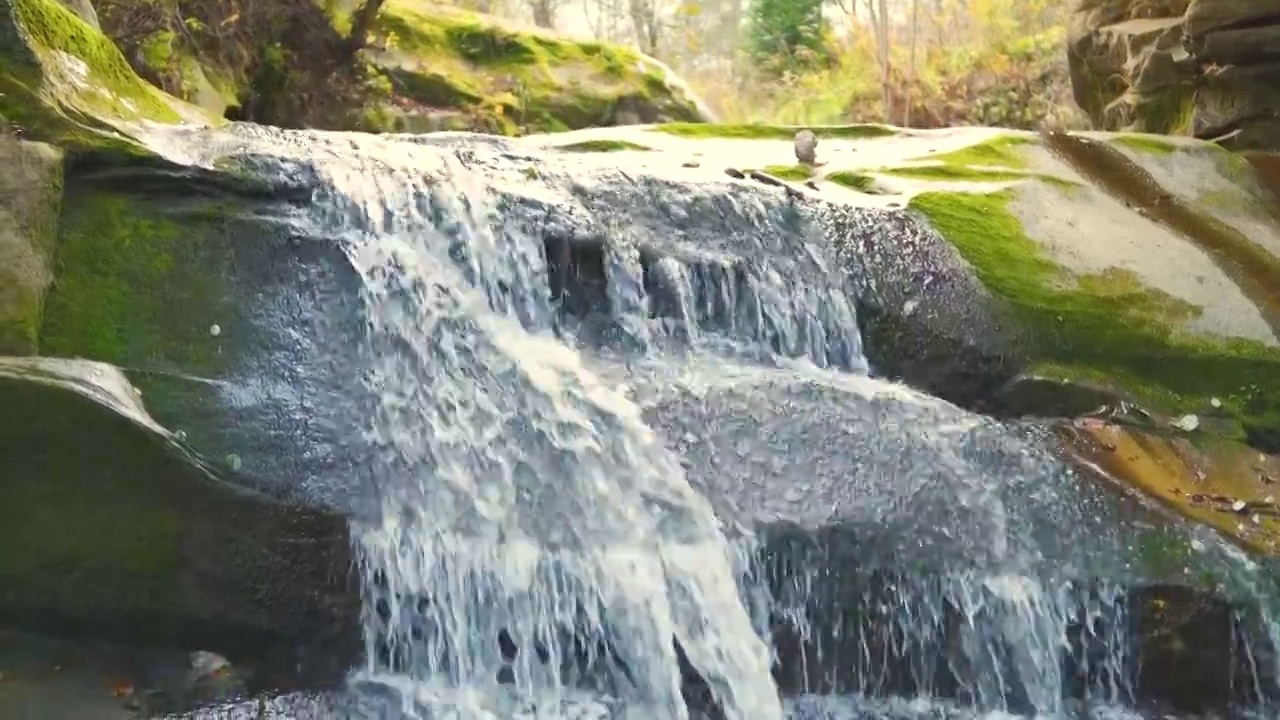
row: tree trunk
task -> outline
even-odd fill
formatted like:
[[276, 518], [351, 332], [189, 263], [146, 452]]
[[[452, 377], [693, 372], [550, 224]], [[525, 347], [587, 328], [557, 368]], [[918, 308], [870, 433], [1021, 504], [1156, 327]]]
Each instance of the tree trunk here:
[[909, 43], [909, 49], [910, 55], [906, 88], [906, 100], [903, 112], [903, 127], [912, 127], [912, 111], [914, 99], [914, 92], [916, 73], [916, 58], [918, 39], [919, 7], [919, 0], [912, 0]]
[[648, 0], [629, 0], [629, 11], [637, 43], [645, 54], [656, 57], [659, 38], [659, 24], [653, 4]]
[[366, 0], [353, 12], [351, 33], [348, 37], [349, 50], [353, 55], [367, 45], [375, 19], [385, 3], [385, 0]]
[[555, 26], [555, 0], [531, 0], [531, 8], [535, 25], [542, 28], [553, 29]]

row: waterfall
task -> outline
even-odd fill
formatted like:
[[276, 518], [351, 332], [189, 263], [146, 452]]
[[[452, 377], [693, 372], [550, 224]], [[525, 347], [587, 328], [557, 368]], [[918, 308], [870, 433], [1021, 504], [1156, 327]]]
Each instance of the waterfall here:
[[[653, 186], [624, 202], [610, 184], [558, 175], [551, 157], [536, 190], [492, 147], [455, 141], [236, 128], [204, 146], [211, 157], [253, 158], [255, 172], [287, 176], [307, 167], [312, 202], [289, 219], [336, 243], [359, 280], [361, 333], [354, 367], [369, 403], [353, 403], [366, 452], [358, 469], [377, 510], [353, 520], [364, 600], [365, 664], [353, 675], [360, 687], [389, 687], [406, 718], [614, 718], [772, 720], [794, 718], [1135, 717], [1133, 610], [1125, 580], [1141, 572], [1145, 527], [1129, 527], [1113, 501], [1066, 471], [1041, 440], [871, 375], [858, 328], [854, 271], [844, 267], [824, 224], [781, 201], [774, 206], [719, 187], [656, 199]], [[611, 214], [605, 222], [575, 221], [570, 212], [531, 223], [539, 203]], [[1216, 543], [1203, 553], [1205, 565], [1241, 567]], [[699, 210], [681, 215], [700, 235], [669, 224], [679, 201]]]

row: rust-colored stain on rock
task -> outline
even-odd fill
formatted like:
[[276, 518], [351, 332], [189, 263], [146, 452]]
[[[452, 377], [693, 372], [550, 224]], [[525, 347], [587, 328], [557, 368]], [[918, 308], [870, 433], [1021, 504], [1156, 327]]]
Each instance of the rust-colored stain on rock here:
[[1280, 557], [1280, 460], [1237, 442], [1159, 432], [1114, 424], [1089, 418], [1061, 427], [1066, 457], [1100, 472], [1109, 479], [1138, 491], [1179, 514], [1215, 528], [1248, 549]]

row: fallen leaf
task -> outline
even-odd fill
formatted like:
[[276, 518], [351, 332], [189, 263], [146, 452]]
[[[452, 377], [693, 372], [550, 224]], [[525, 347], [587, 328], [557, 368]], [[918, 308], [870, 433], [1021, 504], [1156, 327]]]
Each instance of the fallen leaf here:
[[110, 690], [112, 696], [118, 698], [124, 698], [131, 697], [135, 692], [134, 687], [130, 681], [126, 680], [121, 680], [113, 683]]

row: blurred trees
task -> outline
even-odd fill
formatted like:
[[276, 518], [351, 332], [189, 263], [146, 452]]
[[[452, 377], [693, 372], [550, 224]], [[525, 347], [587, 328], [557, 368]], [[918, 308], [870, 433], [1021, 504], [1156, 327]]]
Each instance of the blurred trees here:
[[726, 120], [818, 123], [876, 120], [916, 126], [968, 123], [1033, 127], [1050, 117], [1057, 124], [1077, 122], [1065, 70], [1064, 22], [1073, 0], [444, 0], [458, 6], [565, 34], [630, 44], [674, 68]]

